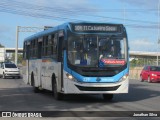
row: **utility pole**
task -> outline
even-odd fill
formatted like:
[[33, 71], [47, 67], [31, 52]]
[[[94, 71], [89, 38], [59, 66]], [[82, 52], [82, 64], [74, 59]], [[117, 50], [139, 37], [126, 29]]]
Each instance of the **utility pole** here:
[[158, 59], [159, 55], [158, 57], [158, 50], [159, 44], [160, 40], [159, 42], [160, 36], [159, 37], [160, 32], [159, 34], [160, 30], [160, 17], [159, 19], [160, 15], [160, 10], [159, 12], [160, 8], [160, 0], [158, 2], [158, 29], [157, 42], [157, 67], [159, 64], [159, 57]]
[[44, 27], [27, 27], [17, 26], [16, 29], [16, 42], [15, 55], [15, 63], [17, 66], [18, 56], [18, 42], [19, 36], [19, 32], [39, 32], [44, 30]]
[[17, 65], [18, 52], [18, 44], [19, 32], [19, 26], [17, 26], [16, 29], [16, 42], [15, 55], [15, 64]]

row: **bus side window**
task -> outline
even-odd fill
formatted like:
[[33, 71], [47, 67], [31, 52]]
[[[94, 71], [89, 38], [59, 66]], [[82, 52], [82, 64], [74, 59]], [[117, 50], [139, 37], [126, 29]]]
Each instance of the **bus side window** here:
[[37, 47], [38, 51], [38, 58], [40, 59], [42, 55], [42, 42], [43, 38], [39, 38], [38, 41], [38, 49]]
[[26, 45], [26, 59], [29, 59], [30, 57], [30, 45]]
[[33, 42], [33, 58], [37, 58], [37, 39], [34, 39]]
[[32, 51], [33, 41], [31, 41], [29, 52], [30, 57], [32, 57]]
[[45, 39], [45, 56], [48, 56], [48, 36], [46, 36]]
[[46, 56], [48, 56], [48, 36], [44, 36], [43, 39], [43, 48], [42, 46], [43, 50], [42, 52], [43, 54], [41, 55]]
[[33, 58], [37, 58], [37, 41], [39, 40], [35, 39], [32, 39], [34, 40], [31, 40], [30, 53], [30, 57]]
[[58, 62], [62, 62], [62, 60], [63, 56], [62, 58], [63, 52], [62, 54], [63, 51], [62, 46], [63, 48], [63, 43], [64, 37], [59, 37], [58, 43], [59, 41], [58, 46], [58, 52], [57, 56]]
[[53, 46], [51, 47], [53, 48], [52, 51], [52, 55], [53, 59], [57, 60], [57, 42], [58, 34], [56, 32], [52, 37]]
[[55, 34], [51, 35], [50, 43], [51, 47], [50, 45], [51, 52], [50, 50], [51, 54], [50, 52], [51, 56], [53, 56], [54, 51], [53, 53], [54, 41], [54, 35]]
[[51, 56], [51, 52], [52, 40], [52, 36], [50, 35], [48, 35], [48, 41], [47, 50], [48, 48], [47, 55], [50, 56]]
[[35, 42], [35, 51], [34, 49], [35, 54], [34, 57], [37, 58], [38, 56], [38, 39], [36, 39]]

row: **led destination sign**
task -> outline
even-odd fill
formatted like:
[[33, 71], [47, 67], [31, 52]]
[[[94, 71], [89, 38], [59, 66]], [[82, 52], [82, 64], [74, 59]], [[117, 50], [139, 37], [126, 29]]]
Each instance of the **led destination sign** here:
[[99, 24], [74, 24], [76, 25], [72, 25], [72, 30], [76, 32], [120, 32], [120, 28], [122, 28], [118, 25], [107, 25], [101, 24], [103, 25]]

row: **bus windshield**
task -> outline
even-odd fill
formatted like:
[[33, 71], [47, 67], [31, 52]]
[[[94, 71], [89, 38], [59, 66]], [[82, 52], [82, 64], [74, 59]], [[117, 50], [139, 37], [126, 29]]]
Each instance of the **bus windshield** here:
[[126, 49], [125, 45], [126, 43], [126, 38], [122, 37], [107, 35], [109, 36], [95, 35], [75, 35], [71, 37], [70, 38], [68, 42], [68, 59], [69, 63], [75, 66], [84, 67], [104, 67], [121, 66], [125, 64], [127, 60], [126, 52], [125, 48]]

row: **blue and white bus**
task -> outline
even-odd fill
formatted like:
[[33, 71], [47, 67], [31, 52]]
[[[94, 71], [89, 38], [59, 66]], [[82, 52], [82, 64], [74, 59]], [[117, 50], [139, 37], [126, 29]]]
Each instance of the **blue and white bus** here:
[[35, 92], [45, 89], [52, 91], [56, 100], [64, 99], [63, 98], [65, 94], [102, 94], [104, 99], [108, 100], [112, 99], [114, 94], [124, 93], [128, 93], [129, 81], [128, 77], [129, 71], [128, 43], [126, 31], [125, 27], [121, 24], [100, 23], [78, 22], [70, 22], [48, 29], [36, 34], [29, 37], [24, 40], [23, 67], [23, 78], [25, 83], [29, 84], [34, 87]]

